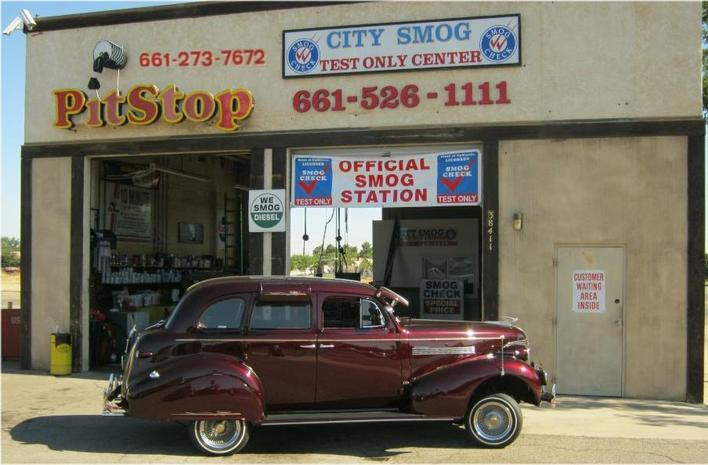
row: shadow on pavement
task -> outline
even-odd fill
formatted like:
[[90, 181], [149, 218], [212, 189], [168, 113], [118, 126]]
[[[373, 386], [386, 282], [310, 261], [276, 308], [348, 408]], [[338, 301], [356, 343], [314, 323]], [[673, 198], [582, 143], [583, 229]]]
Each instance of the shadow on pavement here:
[[[238, 455], [275, 453], [304, 454], [330, 454], [354, 457], [385, 458], [406, 453], [395, 449], [413, 446], [420, 448], [430, 447], [459, 449], [472, 446], [463, 428], [449, 423], [376, 423], [372, 424], [355, 424], [263, 427], [253, 430], [248, 446]], [[11, 439], [22, 443], [46, 445], [50, 450], [96, 453], [139, 454], [194, 456], [200, 455], [192, 446], [185, 426], [177, 423], [152, 421], [121, 417], [104, 417], [97, 415], [38, 416], [22, 422], [10, 430]]]

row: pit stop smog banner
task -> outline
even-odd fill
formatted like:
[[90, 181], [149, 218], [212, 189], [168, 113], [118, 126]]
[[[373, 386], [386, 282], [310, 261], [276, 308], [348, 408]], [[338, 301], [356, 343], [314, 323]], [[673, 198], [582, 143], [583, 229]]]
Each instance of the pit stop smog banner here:
[[476, 205], [481, 204], [481, 152], [477, 149], [416, 155], [381, 157], [349, 157], [296, 155], [292, 162], [293, 171], [291, 205], [295, 207], [343, 207], [347, 208], [382, 207], [406, 207]]
[[283, 31], [283, 78], [304, 76], [323, 75], [465, 67], [521, 65], [521, 39], [520, 14], [487, 17], [476, 17], [396, 23], [375, 24]]

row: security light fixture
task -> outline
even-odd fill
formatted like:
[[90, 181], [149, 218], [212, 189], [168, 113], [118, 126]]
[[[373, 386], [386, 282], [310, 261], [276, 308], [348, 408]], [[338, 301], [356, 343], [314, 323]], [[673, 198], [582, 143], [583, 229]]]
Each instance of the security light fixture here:
[[3, 34], [9, 35], [16, 30], [21, 29], [23, 26], [29, 31], [33, 30], [36, 25], [36, 22], [29, 10], [25, 9], [20, 9], [20, 16], [13, 19], [3, 31]]
[[8, 35], [9, 35], [16, 30], [21, 29], [23, 25], [23, 23], [20, 17], [15, 17], [3, 31], [3, 34]]
[[33, 30], [36, 25], [36, 22], [32, 16], [32, 15], [29, 10], [25, 9], [21, 9], [20, 11], [20, 15], [25, 27], [30, 31]]
[[101, 40], [96, 45], [93, 52], [93, 70], [98, 73], [102, 72], [104, 68], [119, 70], [124, 68], [127, 61], [127, 57], [122, 47], [108, 40]]
[[518, 231], [522, 230], [523, 226], [523, 213], [518, 212], [513, 214], [513, 229], [517, 231]]

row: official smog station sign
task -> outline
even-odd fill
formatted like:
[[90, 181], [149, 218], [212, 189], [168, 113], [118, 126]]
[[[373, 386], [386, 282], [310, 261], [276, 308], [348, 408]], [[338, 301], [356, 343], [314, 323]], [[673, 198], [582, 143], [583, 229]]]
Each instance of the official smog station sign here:
[[576, 313], [603, 313], [607, 311], [606, 306], [606, 272], [603, 270], [574, 270], [572, 276], [573, 296], [572, 307], [572, 311]]
[[285, 210], [286, 192], [283, 188], [278, 190], [249, 190], [249, 232], [281, 232], [286, 231]]
[[292, 205], [298, 207], [409, 207], [465, 205], [479, 205], [481, 201], [480, 187], [481, 183], [481, 155], [478, 149], [464, 151], [448, 152], [435, 154], [399, 156], [382, 158], [331, 157], [299, 155], [293, 158]]
[[445, 68], [514, 65], [521, 65], [521, 55], [520, 14], [489, 17], [477, 17], [384, 24], [378, 24], [283, 31], [283, 78], [303, 76]]
[[425, 279], [421, 281], [420, 292], [420, 297], [422, 317], [429, 317], [443, 319], [463, 319], [464, 285], [462, 280], [438, 279]]

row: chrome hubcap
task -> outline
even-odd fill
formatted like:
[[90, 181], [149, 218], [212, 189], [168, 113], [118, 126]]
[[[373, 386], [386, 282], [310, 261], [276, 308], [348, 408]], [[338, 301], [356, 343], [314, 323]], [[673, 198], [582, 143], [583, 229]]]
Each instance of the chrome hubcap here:
[[476, 434], [485, 441], [492, 443], [497, 443], [502, 441], [509, 436], [514, 427], [514, 416], [511, 408], [501, 402], [495, 401], [491, 401], [485, 403], [476, 410], [472, 419], [472, 426]]
[[496, 412], [490, 412], [485, 415], [484, 419], [485, 427], [490, 430], [497, 428], [502, 423], [502, 419], [500, 415]]
[[231, 420], [205, 420], [199, 422], [197, 426], [199, 435], [203, 443], [209, 448], [215, 450], [225, 450], [229, 449], [239, 442], [242, 435], [243, 429], [242, 422]]

